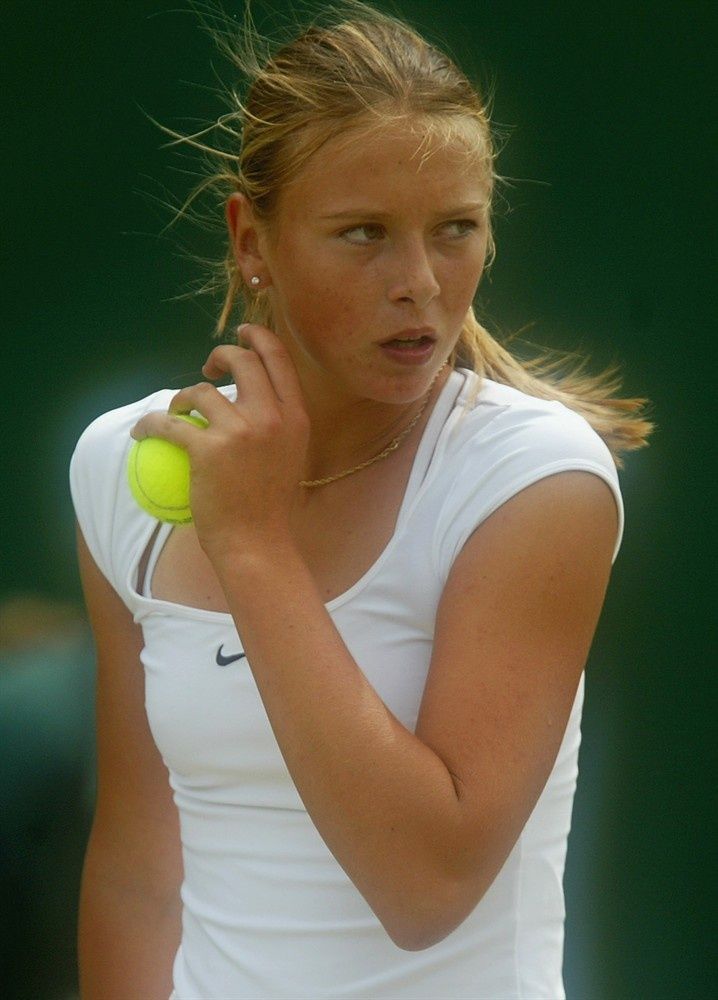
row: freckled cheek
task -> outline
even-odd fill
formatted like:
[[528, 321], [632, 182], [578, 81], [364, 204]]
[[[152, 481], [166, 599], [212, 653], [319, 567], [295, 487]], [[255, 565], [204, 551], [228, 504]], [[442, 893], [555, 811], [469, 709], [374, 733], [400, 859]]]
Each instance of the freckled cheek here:
[[295, 325], [302, 326], [316, 322], [317, 318], [329, 308], [333, 293], [330, 285], [325, 281], [318, 279], [317, 275], [310, 270], [292, 274], [291, 284], [286, 290], [285, 305], [290, 318]]
[[[332, 341], [342, 340], [345, 352], [354, 340], [357, 345], [365, 341], [367, 328], [373, 331], [380, 317], [373, 313], [382, 313], [384, 278], [378, 267], [344, 267], [335, 260], [325, 261], [315, 248], [297, 247], [289, 255], [285, 269], [291, 280], [283, 283], [284, 308], [295, 334], [308, 346], [312, 342], [312, 349], [331, 350]], [[312, 260], [312, 265], [297, 267], [297, 261]]]
[[303, 328], [317, 332], [330, 329], [340, 324], [346, 315], [347, 307], [346, 299], [341, 295], [340, 289], [326, 284], [316, 284], [306, 289], [296, 298], [297, 316], [301, 318]]
[[340, 269], [328, 270], [318, 266], [312, 274], [307, 274], [304, 281], [295, 284], [295, 293], [293, 297], [296, 303], [306, 311], [318, 315], [338, 317], [337, 316], [350, 314], [357, 309], [356, 302], [367, 301], [366, 296], [362, 291], [362, 284], [355, 275], [348, 275]]
[[346, 330], [351, 328], [351, 310], [347, 309], [346, 297], [341, 295], [341, 290], [323, 282], [308, 282], [304, 287], [295, 286], [293, 293], [287, 302], [290, 324], [298, 341], [312, 354], [321, 356], [331, 352], [338, 342], [346, 339]]
[[473, 266], [462, 269], [455, 269], [446, 273], [442, 282], [442, 296], [451, 307], [466, 311], [471, 304], [479, 286], [482, 269], [478, 261]]

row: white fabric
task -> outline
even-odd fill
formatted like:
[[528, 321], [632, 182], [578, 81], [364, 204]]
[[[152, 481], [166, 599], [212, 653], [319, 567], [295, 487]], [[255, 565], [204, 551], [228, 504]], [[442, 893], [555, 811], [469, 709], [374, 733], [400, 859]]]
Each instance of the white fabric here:
[[[183, 936], [174, 966], [175, 1000], [245, 998], [393, 998], [471, 998], [563, 998], [562, 964], [565, 908], [562, 881], [576, 780], [584, 683], [583, 673], [555, 766], [532, 814], [492, 887], [465, 921], [441, 942], [420, 952], [405, 952], [393, 944], [375, 915], [329, 851], [307, 813], [286, 768], [246, 659], [218, 667], [215, 654], [234, 655], [243, 650], [232, 617], [142, 596], [136, 590], [137, 564], [157, 523], [133, 504], [124, 475], [131, 426], [147, 411], [166, 408], [174, 392], [165, 390], [97, 418], [80, 437], [71, 465], [72, 494], [81, 528], [96, 562], [143, 628], [147, 712], [151, 730], [168, 768], [180, 817], [185, 870]], [[453, 561], [471, 532], [502, 503], [533, 482], [563, 470], [586, 470], [604, 479], [615, 494], [620, 524], [613, 559], [622, 541], [624, 514], [616, 467], [605, 444], [584, 419], [558, 402], [545, 402], [486, 379], [470, 409], [463, 405], [479, 382], [474, 372], [457, 368], [446, 382], [423, 434], [392, 539], [374, 565], [349, 590], [326, 605], [349, 650], [382, 699], [411, 732], [415, 727], [431, 654], [436, 608]], [[163, 525], [156, 546], [163, 544], [172, 528]]]

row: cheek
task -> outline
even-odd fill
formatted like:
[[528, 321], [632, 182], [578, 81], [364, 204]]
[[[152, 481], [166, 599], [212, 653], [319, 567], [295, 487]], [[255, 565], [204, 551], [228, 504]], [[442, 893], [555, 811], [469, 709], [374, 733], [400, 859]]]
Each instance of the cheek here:
[[467, 308], [472, 302], [483, 273], [486, 256], [486, 251], [485, 248], [478, 250], [467, 259], [462, 267], [451, 269], [447, 277], [455, 297], [467, 303]]
[[347, 324], [356, 324], [358, 318], [365, 310], [369, 297], [362, 276], [354, 271], [351, 276], [336, 268], [322, 268], [318, 262], [316, 266], [295, 277], [292, 282], [291, 311], [294, 316], [303, 318], [305, 327], [310, 326], [317, 330], [346, 328]]
[[442, 289], [442, 297], [445, 307], [450, 311], [468, 309], [475, 295], [482, 271], [479, 262], [472, 262], [471, 265], [447, 267], [438, 280]]
[[330, 355], [338, 348], [346, 352], [353, 332], [359, 333], [360, 327], [358, 321], [360, 310], [355, 303], [355, 296], [346, 292], [341, 283], [317, 279], [316, 274], [313, 280], [294, 285], [286, 300], [287, 318], [292, 337], [306, 350], [315, 356]]

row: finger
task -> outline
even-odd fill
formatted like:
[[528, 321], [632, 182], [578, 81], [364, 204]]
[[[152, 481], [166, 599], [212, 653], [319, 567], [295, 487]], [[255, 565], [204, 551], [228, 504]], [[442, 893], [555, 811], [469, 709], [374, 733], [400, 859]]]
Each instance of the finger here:
[[256, 324], [247, 324], [242, 327], [242, 336], [257, 353], [261, 357], [275, 392], [280, 401], [286, 405], [301, 409], [304, 409], [304, 399], [296, 367], [289, 353], [277, 335], [266, 327]]
[[212, 351], [203, 367], [203, 372], [213, 379], [224, 374], [229, 374], [237, 386], [237, 406], [250, 406], [265, 412], [277, 408], [279, 401], [264, 363], [258, 352], [252, 349], [246, 349], [231, 345], [221, 345]]
[[188, 450], [196, 439], [195, 435], [203, 433], [203, 429], [191, 424], [177, 415], [162, 411], [156, 411], [144, 415], [130, 431], [130, 435], [134, 440], [139, 441], [151, 437], [161, 438], [178, 445]]
[[193, 410], [197, 411], [209, 422], [217, 422], [227, 410], [232, 411], [231, 403], [213, 386], [208, 383], [202, 383], [181, 390], [171, 400], [168, 411], [154, 411], [144, 415], [131, 430], [131, 436], [137, 440], [152, 436], [161, 437], [186, 447], [195, 439], [195, 432], [201, 429], [180, 418], [179, 414], [188, 414]]
[[232, 404], [220, 390], [208, 382], [202, 382], [195, 385], [186, 387], [177, 392], [170, 402], [168, 410], [170, 414], [190, 413], [194, 409], [208, 420], [210, 424], [220, 422], [222, 418], [233, 413]]
[[215, 380], [231, 373], [233, 356], [239, 358], [250, 353], [256, 353], [242, 345], [224, 344], [214, 348], [208, 356], [202, 368], [203, 374], [208, 378]]

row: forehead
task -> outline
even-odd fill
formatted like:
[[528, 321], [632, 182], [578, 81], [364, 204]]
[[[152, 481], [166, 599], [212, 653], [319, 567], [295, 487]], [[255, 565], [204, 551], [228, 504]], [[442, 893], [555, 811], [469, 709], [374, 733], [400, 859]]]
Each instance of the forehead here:
[[329, 139], [309, 158], [282, 196], [283, 213], [298, 217], [307, 217], [356, 208], [374, 209], [378, 211], [431, 210], [464, 202], [489, 202], [491, 186], [491, 164], [474, 137], [456, 138], [449, 142], [415, 126], [405, 125], [400, 127], [352, 131]]

